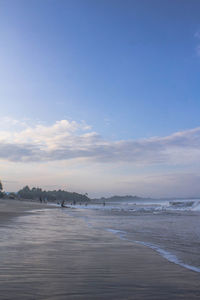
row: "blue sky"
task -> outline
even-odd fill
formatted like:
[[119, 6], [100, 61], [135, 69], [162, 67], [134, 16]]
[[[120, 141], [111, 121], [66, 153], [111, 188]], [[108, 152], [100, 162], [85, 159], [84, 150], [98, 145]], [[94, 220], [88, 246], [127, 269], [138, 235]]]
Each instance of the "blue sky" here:
[[[199, 151], [199, 135], [200, 87], [199, 83], [200, 67], [200, 1], [166, 0], [161, 1], [147, 0], [104, 1], [72, 0], [74, 1], [48, 0], [40, 1], [0, 0], [0, 101], [1, 105], [0, 120], [2, 129], [0, 139], [0, 155], [1, 177], [8, 189], [16, 189], [23, 184], [52, 185], [56, 180], [56, 185], [62, 188], [67, 180], [70, 188], [84, 192], [85, 187], [93, 196], [117, 193], [138, 193], [144, 195], [163, 196], [167, 193], [171, 195], [200, 195], [198, 184]], [[42, 136], [49, 153], [55, 146], [54, 135], [58, 135], [59, 145], [59, 163], [57, 154], [48, 159], [44, 159], [42, 140], [39, 131], [46, 132]], [[69, 158], [66, 154], [73, 142], [78, 143], [77, 136], [82, 139], [82, 135], [86, 136], [83, 153], [71, 146]], [[5, 148], [8, 144], [24, 155], [5, 155]], [[15, 184], [13, 169], [17, 166], [21, 175], [19, 182]], [[37, 157], [27, 152], [27, 147], [39, 147]], [[55, 173], [55, 177], [48, 178], [49, 183], [42, 179], [38, 182], [39, 170], [43, 179], [49, 173]], [[162, 149], [171, 157], [164, 159], [158, 149], [162, 145]], [[61, 139], [70, 137], [70, 144], [61, 144]], [[185, 139], [183, 144], [176, 135], [177, 131]], [[163, 179], [158, 188], [158, 178], [166, 178], [168, 183]], [[193, 149], [186, 155], [185, 151], [190, 145]], [[62, 178], [56, 179], [57, 172], [63, 173]], [[193, 179], [187, 189], [184, 182]], [[150, 154], [148, 146], [154, 150], [154, 157]], [[88, 175], [95, 169], [94, 179]], [[101, 150], [106, 155], [99, 160]], [[134, 153], [143, 152], [140, 158]], [[28, 131], [35, 139], [28, 137]], [[159, 163], [155, 158], [160, 157]], [[120, 174], [115, 178], [118, 170]], [[168, 139], [167, 145], [164, 139]], [[111, 158], [115, 157], [114, 163]]]

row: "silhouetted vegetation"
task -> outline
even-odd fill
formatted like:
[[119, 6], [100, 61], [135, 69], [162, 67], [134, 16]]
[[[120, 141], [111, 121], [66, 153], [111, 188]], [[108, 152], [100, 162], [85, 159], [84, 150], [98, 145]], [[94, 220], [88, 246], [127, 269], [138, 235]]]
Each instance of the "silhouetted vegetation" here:
[[3, 198], [4, 197], [3, 188], [2, 182], [0, 180], [0, 198]]
[[38, 199], [41, 201], [48, 201], [52, 202], [65, 200], [63, 201], [69, 201], [73, 202], [75, 201], [82, 202], [86, 202], [90, 201], [89, 196], [88, 198], [87, 194], [81, 194], [73, 192], [69, 192], [62, 190], [45, 191], [40, 188], [33, 187], [31, 190], [29, 187], [30, 186], [25, 186], [24, 188], [18, 191], [17, 196], [23, 199], [30, 199], [34, 200]]

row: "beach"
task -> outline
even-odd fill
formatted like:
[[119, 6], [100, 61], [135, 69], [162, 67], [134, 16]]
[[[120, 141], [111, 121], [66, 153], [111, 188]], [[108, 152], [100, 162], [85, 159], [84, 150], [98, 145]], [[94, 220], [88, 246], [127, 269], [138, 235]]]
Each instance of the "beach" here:
[[[200, 274], [169, 261], [150, 248], [119, 237], [111, 231], [102, 229], [98, 221], [103, 213], [99, 214], [95, 211], [91, 210], [64, 208], [31, 202], [11, 200], [0, 200], [0, 234], [1, 238], [0, 257], [1, 264], [0, 273], [0, 299], [5, 300], [16, 299], [24, 300], [35, 299], [41, 300], [88, 299], [160, 299], [200, 299], [200, 290], [199, 286]], [[108, 218], [117, 214], [111, 211]]]
[[29, 214], [34, 210], [46, 208], [46, 207], [51, 208], [51, 206], [46, 204], [42, 204], [37, 202], [20, 200], [6, 199], [0, 199], [0, 224], [2, 225], [3, 222], [7, 222], [11, 219], [25, 214]]

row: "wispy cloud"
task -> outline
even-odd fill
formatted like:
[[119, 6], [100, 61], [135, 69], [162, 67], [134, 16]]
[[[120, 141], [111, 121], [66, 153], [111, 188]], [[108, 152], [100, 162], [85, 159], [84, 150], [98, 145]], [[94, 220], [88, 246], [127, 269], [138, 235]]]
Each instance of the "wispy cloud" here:
[[56, 122], [50, 126], [41, 125], [27, 126], [21, 130], [14, 130], [0, 131], [0, 159], [3, 160], [18, 162], [44, 162], [60, 160], [83, 159], [104, 163], [125, 162], [142, 165], [157, 164], [181, 164], [192, 163], [200, 160], [200, 127], [193, 129], [175, 133], [169, 136], [163, 137], [153, 137], [148, 139], [109, 141], [102, 138], [99, 134], [91, 131], [90, 127], [83, 123], [78, 123], [74, 121], [62, 120]]
[[196, 47], [196, 52], [199, 57], [200, 55], [200, 31], [197, 31], [194, 35], [195, 38], [197, 39], [198, 43]]
[[8, 128], [6, 129], [14, 127], [17, 128], [15, 127], [23, 128], [27, 126], [28, 126], [28, 121], [29, 121], [28, 119], [18, 120], [13, 118], [9, 116], [4, 116], [6, 117], [0, 118], [0, 126], [1, 130], [3, 128]]

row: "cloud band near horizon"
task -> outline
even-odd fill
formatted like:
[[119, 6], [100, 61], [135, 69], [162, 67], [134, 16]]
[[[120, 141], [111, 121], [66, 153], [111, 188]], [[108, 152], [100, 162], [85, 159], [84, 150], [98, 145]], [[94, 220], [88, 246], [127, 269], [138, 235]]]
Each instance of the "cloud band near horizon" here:
[[[60, 160], [84, 159], [100, 163], [128, 162], [139, 165], [160, 164], [182, 164], [193, 163], [200, 160], [200, 127], [175, 133], [165, 137], [154, 137], [146, 139], [109, 141], [105, 139], [95, 132], [91, 131], [91, 128], [84, 123], [78, 123], [74, 121], [63, 120], [55, 122], [52, 126], [40, 125], [42, 124], [31, 126], [23, 123], [23, 128], [5, 130], [0, 132], [0, 159], [15, 162], [46, 162]], [[16, 125], [17, 121], [11, 123]]]

